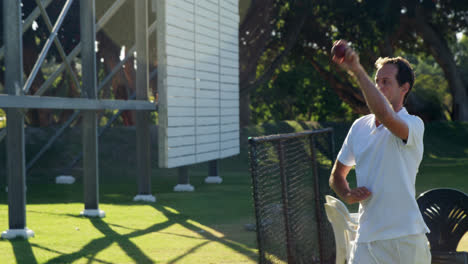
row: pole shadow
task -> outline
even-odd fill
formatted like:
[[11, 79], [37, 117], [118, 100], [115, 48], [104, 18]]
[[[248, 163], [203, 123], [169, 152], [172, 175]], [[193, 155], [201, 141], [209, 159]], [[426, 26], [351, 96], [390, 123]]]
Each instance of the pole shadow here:
[[36, 264], [38, 263], [36, 259], [32, 250], [32, 246], [31, 245], [27, 239], [20, 238], [16, 238], [9, 241], [11, 243], [17, 263], [25, 263]]

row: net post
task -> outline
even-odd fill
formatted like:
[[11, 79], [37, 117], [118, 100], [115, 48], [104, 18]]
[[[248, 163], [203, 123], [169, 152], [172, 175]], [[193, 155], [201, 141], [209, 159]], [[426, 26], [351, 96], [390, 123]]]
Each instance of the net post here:
[[285, 227], [288, 262], [290, 264], [295, 264], [295, 259], [292, 250], [293, 246], [292, 245], [292, 239], [290, 230], [289, 219], [288, 190], [287, 177], [285, 172], [284, 163], [284, 159], [283, 140], [280, 139], [278, 143], [277, 148], [279, 160], [280, 169], [281, 185], [283, 205], [283, 211]]
[[332, 163], [333, 164], [335, 160], [335, 144], [334, 137], [335, 139], [334, 133], [334, 129], [331, 129], [329, 133], [330, 152], [331, 159], [330, 157], [330, 159]]
[[254, 205], [255, 209], [256, 229], [257, 240], [259, 252], [259, 263], [261, 264], [266, 263], [264, 247], [260, 234], [260, 230], [262, 227], [260, 223], [260, 217], [259, 210], [260, 206], [258, 196], [258, 186], [257, 163], [257, 145], [254, 139], [249, 137], [248, 141], [249, 143], [250, 168], [252, 178]]
[[320, 263], [324, 263], [323, 245], [323, 238], [321, 228], [322, 217], [320, 208], [321, 208], [320, 200], [320, 196], [319, 181], [317, 163], [315, 147], [315, 139], [313, 134], [309, 136], [310, 140], [310, 144], [311, 158], [312, 165], [314, 177], [315, 201], [316, 207], [315, 205], [317, 220], [317, 231], [318, 235], [319, 247]]

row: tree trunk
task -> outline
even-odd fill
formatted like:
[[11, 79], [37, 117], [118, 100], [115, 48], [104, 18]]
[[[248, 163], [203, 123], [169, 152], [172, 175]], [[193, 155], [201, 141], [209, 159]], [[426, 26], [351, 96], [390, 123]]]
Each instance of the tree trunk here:
[[[306, 1], [297, 1], [292, 8], [295, 9], [296, 14], [286, 18], [286, 34], [283, 38], [283, 42], [284, 48], [266, 65], [264, 73], [257, 77], [257, 68], [259, 59], [270, 46], [272, 41], [271, 33], [275, 26], [274, 22], [278, 17], [278, 6], [271, 0], [262, 0], [258, 1], [253, 1], [254, 6], [250, 7], [246, 18], [240, 29], [240, 64], [241, 71], [240, 75], [240, 93], [241, 103], [240, 112], [241, 120], [240, 127], [250, 124], [250, 100], [249, 96], [251, 91], [260, 85], [271, 79], [275, 71], [281, 64], [296, 44], [309, 12], [311, 4]], [[277, 44], [277, 50], [281, 47]]]
[[464, 83], [460, 73], [455, 63], [454, 56], [450, 50], [444, 37], [434, 30], [430, 24], [425, 20], [421, 10], [417, 8], [414, 17], [411, 18], [407, 17], [403, 17], [402, 21], [406, 22], [410, 28], [414, 28], [416, 32], [424, 41], [431, 55], [432, 55], [443, 70], [445, 76], [448, 81], [453, 100], [452, 103], [452, 120], [468, 121], [468, 109], [467, 84]]
[[250, 108], [250, 92], [242, 92], [250, 84], [255, 81], [258, 62], [263, 53], [266, 49], [267, 45], [271, 40], [271, 33], [275, 26], [273, 22], [276, 18], [277, 10], [278, 8], [274, 0], [255, 0], [257, 1], [252, 1], [245, 18], [239, 28], [239, 44], [240, 76], [240, 126], [243, 127], [250, 124], [250, 117], [251, 113]]

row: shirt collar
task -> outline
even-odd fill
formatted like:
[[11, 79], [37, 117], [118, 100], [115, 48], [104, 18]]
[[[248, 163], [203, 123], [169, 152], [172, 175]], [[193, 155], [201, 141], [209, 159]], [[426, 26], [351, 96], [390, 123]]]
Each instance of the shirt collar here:
[[405, 107], [402, 107], [397, 113], [398, 116], [403, 115], [408, 115], [408, 111], [407, 110]]

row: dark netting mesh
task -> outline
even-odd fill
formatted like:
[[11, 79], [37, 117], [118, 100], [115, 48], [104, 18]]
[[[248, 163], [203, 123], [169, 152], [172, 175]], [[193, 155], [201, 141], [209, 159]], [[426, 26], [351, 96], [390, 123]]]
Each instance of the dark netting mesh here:
[[260, 263], [334, 263], [335, 248], [333, 232], [324, 212], [325, 195], [330, 193], [328, 182], [334, 157], [333, 132], [332, 128], [298, 133], [249, 138], [251, 172], [253, 181], [253, 193], [255, 205], [257, 224], [257, 233], [260, 259]]

